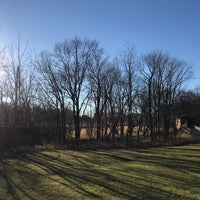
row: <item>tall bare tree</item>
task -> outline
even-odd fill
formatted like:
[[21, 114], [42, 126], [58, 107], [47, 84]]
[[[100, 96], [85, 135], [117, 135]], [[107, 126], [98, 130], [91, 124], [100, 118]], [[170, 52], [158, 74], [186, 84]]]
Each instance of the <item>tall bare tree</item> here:
[[162, 53], [161, 51], [156, 51], [158, 52], [153, 52], [143, 57], [143, 79], [147, 85], [148, 97], [149, 128], [151, 132], [151, 140], [154, 141], [157, 139], [155, 137], [159, 135], [162, 127], [163, 135], [168, 135], [172, 111], [172, 107], [176, 96], [179, 92], [184, 82], [188, 80], [191, 76], [191, 66], [187, 63], [183, 61], [176, 58], [170, 56], [166, 53]]
[[126, 77], [127, 89], [127, 106], [128, 122], [127, 137], [131, 136], [133, 134], [134, 122], [133, 116], [134, 110], [134, 105], [135, 93], [137, 86], [137, 80], [136, 76], [137, 66], [137, 59], [135, 49], [133, 46], [129, 45], [127, 47], [121, 56], [121, 67], [124, 72], [124, 77]]
[[103, 90], [103, 86], [106, 75], [107, 76], [106, 72], [107, 62], [106, 58], [105, 58], [103, 49], [99, 48], [99, 44], [97, 42], [96, 45], [95, 51], [92, 52], [92, 57], [89, 66], [87, 75], [87, 79], [90, 93], [91, 100], [94, 105], [95, 109], [95, 116], [97, 131], [97, 139], [100, 139], [101, 135], [101, 123], [103, 112], [103, 110], [105, 105], [103, 95], [104, 91]]
[[21, 46], [20, 38], [19, 36], [18, 43], [16, 46], [11, 46], [9, 49], [9, 54], [8, 58], [9, 62], [7, 67], [6, 68], [5, 72], [6, 76], [5, 82], [5, 88], [4, 88], [7, 94], [6, 95], [9, 101], [12, 105], [13, 110], [11, 122], [12, 126], [27, 126], [31, 127], [31, 106], [33, 94], [33, 88], [34, 70], [34, 66], [32, 62], [32, 60], [27, 50], [27, 44], [23, 49]]
[[5, 102], [6, 100], [6, 98], [7, 94], [6, 96], [5, 85], [6, 87], [5, 80], [5, 72], [7, 65], [6, 61], [5, 60], [5, 47], [1, 48], [0, 46], [0, 73], [1, 77], [0, 84], [0, 100], [1, 105], [2, 109], [1, 107], [0, 120], [0, 124], [4, 125], [4, 124], [8, 122], [8, 117], [9, 119], [8, 115], [7, 106]]
[[57, 122], [57, 134], [55, 137], [56, 141], [60, 143], [60, 144], [64, 144], [66, 141], [66, 105], [65, 92], [63, 88], [62, 87], [62, 82], [59, 75], [58, 70], [51, 54], [47, 52], [42, 52], [40, 56], [40, 58], [37, 63], [37, 68], [41, 78], [38, 79], [39, 83], [39, 88], [38, 88], [41, 94], [38, 96], [40, 100], [45, 102], [51, 107], [56, 109], [57, 117], [56, 124]]
[[[108, 118], [106, 119], [105, 123], [110, 129], [110, 134], [109, 134], [110, 136], [111, 134], [113, 142], [115, 140], [115, 136], [117, 133], [118, 118], [116, 96], [119, 95], [115, 92], [117, 92], [117, 87], [119, 72], [117, 68], [115, 66], [111, 65], [107, 67], [106, 73], [107, 75], [104, 81], [104, 92], [105, 100], [106, 105], [104, 110], [104, 114], [107, 114]], [[107, 130], [106, 128], [105, 130]]]
[[126, 116], [126, 108], [127, 88], [127, 82], [125, 80], [126, 78], [121, 75], [120, 71], [122, 70], [118, 69], [118, 78], [116, 86], [116, 91], [115, 100], [117, 108], [117, 112], [119, 121], [120, 129], [121, 138], [125, 137], [124, 136], [124, 129], [126, 121], [125, 122]]
[[75, 129], [75, 137], [77, 144], [80, 139], [80, 133], [81, 129], [80, 124], [80, 117], [83, 106], [88, 95], [85, 89], [84, 85], [86, 76], [86, 72], [88, 68], [90, 62], [93, 49], [96, 45], [96, 41], [87, 40], [82, 40], [77, 37], [71, 40], [67, 40], [62, 43], [57, 43], [54, 50], [55, 56], [57, 60], [57, 63], [60, 67], [60, 75], [63, 81], [63, 87], [72, 103], [72, 107], [74, 119]]
[[164, 90], [163, 97], [163, 122], [164, 130], [163, 134], [168, 137], [169, 132], [171, 116], [172, 116], [174, 102], [176, 98], [179, 94], [182, 88], [183, 84], [189, 80], [192, 76], [192, 65], [183, 60], [181, 60], [175, 57], [170, 57], [169, 60], [166, 71]]
[[115, 86], [115, 90], [113, 93], [113, 98], [115, 102], [116, 112], [116, 114], [119, 127], [120, 125], [120, 130], [121, 138], [125, 137], [124, 136], [124, 128], [127, 122], [126, 123], [127, 115], [127, 97], [128, 85], [126, 73], [123, 73], [123, 69], [124, 70], [121, 65], [121, 61], [120, 59], [116, 57], [113, 62], [114, 67], [115, 65], [116, 74], [117, 74]]

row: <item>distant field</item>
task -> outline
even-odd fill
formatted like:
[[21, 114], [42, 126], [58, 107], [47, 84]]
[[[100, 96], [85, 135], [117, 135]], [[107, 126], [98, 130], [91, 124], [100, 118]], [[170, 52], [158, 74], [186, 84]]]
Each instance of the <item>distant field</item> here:
[[[81, 130], [80, 137], [81, 139], [96, 138], [96, 130], [95, 127], [92, 131], [87, 129], [88, 128], [82, 128]], [[128, 128], [128, 126], [124, 126], [124, 133], [126, 133]], [[138, 129], [137, 127], [134, 127], [134, 134], [136, 134]], [[75, 137], [75, 131], [72, 131], [71, 136], [74, 137]], [[118, 127], [118, 136], [120, 136], [120, 127]], [[107, 131], [109, 135], [110, 132], [110, 128], [109, 127]]]
[[36, 154], [27, 154], [14, 159], [1, 159], [0, 164], [0, 199], [6, 199], [21, 200], [25, 199], [36, 200], [42, 199], [46, 200], [75, 199], [108, 199], [106, 200], [130, 199], [175, 200], [179, 199], [184, 200], [196, 200], [200, 199], [200, 145], [189, 145], [185, 146], [161, 148], [136, 149], [85, 151], [81, 152], [77, 151], [59, 150], [44, 151]]

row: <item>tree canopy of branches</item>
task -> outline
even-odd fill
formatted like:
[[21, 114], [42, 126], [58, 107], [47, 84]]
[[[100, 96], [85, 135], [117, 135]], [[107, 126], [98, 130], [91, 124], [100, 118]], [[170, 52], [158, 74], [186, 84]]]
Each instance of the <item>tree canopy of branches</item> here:
[[[8, 51], [4, 48], [0, 48], [0, 66], [1, 70], [0, 99], [1, 126], [5, 129], [6, 126], [13, 127], [30, 128], [34, 133], [34, 137], [38, 134], [38, 141], [44, 140], [58, 144], [65, 144], [68, 138], [74, 139], [78, 145], [81, 138], [81, 132], [82, 126], [86, 127], [84, 120], [92, 122], [91, 135], [98, 140], [111, 139], [115, 142], [116, 137], [123, 138], [126, 133], [127, 141], [132, 140], [134, 133], [134, 127], [142, 127], [150, 133], [151, 141], [154, 143], [159, 136], [168, 137], [170, 128], [174, 116], [177, 115], [181, 104], [189, 106], [193, 98], [196, 99], [198, 95], [182, 92], [183, 85], [192, 75], [192, 67], [186, 62], [161, 51], [156, 51], [140, 57], [136, 54], [135, 48], [129, 46], [114, 60], [110, 61], [104, 50], [96, 40], [82, 39], [76, 37], [56, 44], [52, 52], [43, 51], [37, 58], [34, 63], [27, 53], [27, 47], [21, 48], [19, 39], [16, 47], [12, 46]], [[89, 116], [85, 116], [88, 112], [93, 113]], [[196, 112], [195, 119], [200, 114]]]
[[76, 37], [72, 40], [66, 41], [62, 43], [57, 43], [55, 46], [54, 53], [59, 70], [59, 74], [62, 80], [62, 87], [71, 101], [72, 103], [72, 108], [74, 121], [75, 131], [75, 138], [77, 142], [79, 141], [81, 128], [80, 125], [80, 115], [88, 96], [88, 91], [86, 91], [87, 87], [85, 87], [86, 81], [86, 76], [88, 68], [91, 67], [99, 55], [97, 55], [99, 50], [98, 44], [96, 41], [88, 40], [82, 40]]
[[186, 62], [170, 56], [165, 53], [159, 52], [154, 52], [147, 55], [143, 57], [142, 62], [142, 67], [143, 80], [147, 87], [148, 101], [148, 123], [151, 134], [152, 141], [155, 141], [155, 137], [159, 135], [162, 127], [163, 134], [167, 136], [169, 132], [170, 121], [172, 114], [174, 101], [176, 97], [180, 92], [180, 90], [183, 85], [183, 83], [191, 77], [191, 66], [186, 63]]

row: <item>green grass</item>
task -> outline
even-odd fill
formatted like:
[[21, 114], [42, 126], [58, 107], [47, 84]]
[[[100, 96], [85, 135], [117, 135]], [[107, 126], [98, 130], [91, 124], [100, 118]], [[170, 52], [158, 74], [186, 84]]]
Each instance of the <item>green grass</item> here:
[[0, 161], [0, 199], [12, 199], [16, 200], [29, 199], [33, 200], [44, 199], [44, 200], [51, 199], [55, 200], [66, 199], [117, 199], [153, 199], [164, 199], [168, 200], [175, 199], [181, 199], [185, 200], [196, 199], [200, 199], [200, 145], [186, 145], [188, 146], [170, 147], [164, 148], [109, 150], [87, 151], [78, 152], [80, 151], [59, 150], [45, 151], [34, 154], [28, 154], [25, 156], [19, 156], [14, 159], [4, 159]]

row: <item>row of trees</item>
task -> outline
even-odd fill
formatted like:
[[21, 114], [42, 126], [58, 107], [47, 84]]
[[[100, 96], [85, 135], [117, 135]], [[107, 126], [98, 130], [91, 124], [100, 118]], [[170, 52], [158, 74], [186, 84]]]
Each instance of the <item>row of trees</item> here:
[[[97, 139], [111, 138], [114, 140], [119, 128], [121, 137], [131, 138], [134, 126], [139, 125], [146, 128], [150, 134], [152, 142], [160, 135], [168, 136], [172, 118], [174, 114], [179, 114], [174, 109], [177, 101], [180, 95], [182, 86], [191, 76], [191, 66], [185, 62], [160, 51], [153, 52], [142, 56], [137, 56], [134, 48], [129, 46], [117, 57], [111, 62], [106, 55], [104, 51], [96, 40], [82, 39], [75, 37], [76, 38], [55, 44], [52, 52], [43, 51], [38, 57], [33, 60], [27, 53], [27, 48], [21, 48], [19, 40], [17, 47], [13, 47], [8, 49], [2, 48], [0, 52], [1, 83], [0, 84], [0, 117], [2, 128], [9, 127], [21, 127], [26, 128], [35, 135], [63, 145], [72, 132], [75, 131], [75, 140], [79, 142], [84, 115], [90, 121], [87, 128], [90, 135], [95, 134]], [[126, 132], [123, 130], [125, 125], [129, 126]]]

